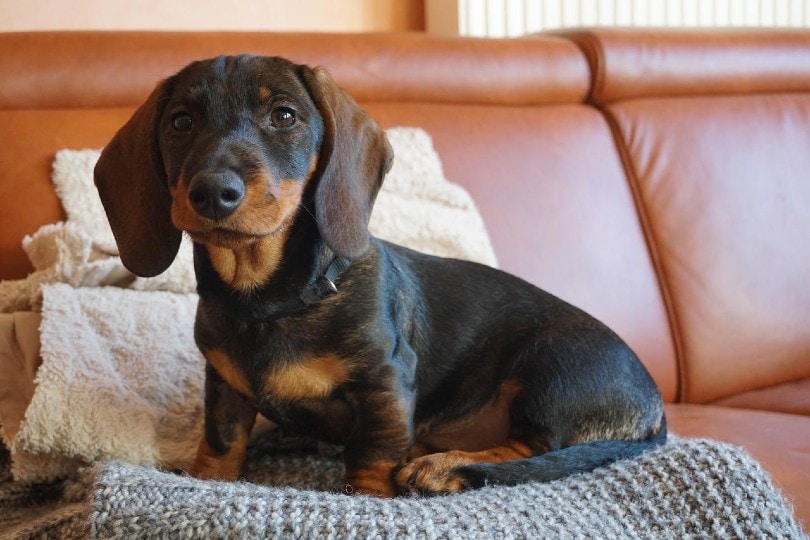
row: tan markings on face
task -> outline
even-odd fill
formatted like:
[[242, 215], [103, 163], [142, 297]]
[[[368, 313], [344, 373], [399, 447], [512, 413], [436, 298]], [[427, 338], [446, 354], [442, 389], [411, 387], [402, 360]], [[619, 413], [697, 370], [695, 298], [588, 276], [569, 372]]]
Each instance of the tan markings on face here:
[[247, 237], [242, 245], [214, 241], [206, 244], [214, 267], [222, 279], [232, 288], [243, 292], [247, 292], [264, 284], [275, 272], [280, 264], [284, 248], [289, 232], [289, 225], [297, 210], [301, 195], [302, 183], [294, 180], [281, 180], [271, 191], [273, 197], [268, 199], [265, 192], [267, 179], [260, 176], [249, 183], [245, 199], [233, 218], [226, 221], [226, 226], [233, 226], [238, 230], [261, 236]]
[[346, 481], [349, 486], [348, 491], [353, 494], [359, 494], [387, 498], [393, 497], [395, 493], [394, 486], [392, 479], [392, 472], [397, 463], [390, 461], [378, 461], [368, 467], [356, 469], [347, 470], [346, 475]]
[[318, 153], [312, 157], [305, 181], [284, 178], [276, 182], [265, 172], [259, 172], [247, 180], [245, 198], [234, 214], [219, 222], [203, 218], [194, 211], [188, 199], [188, 182], [182, 175], [170, 190], [172, 198], [171, 219], [175, 227], [188, 233], [194, 241], [207, 247], [214, 267], [219, 275], [230, 287], [241, 292], [248, 292], [266, 283], [279, 266], [291, 224], [298, 212], [304, 189], [317, 167]]
[[247, 183], [245, 197], [236, 212], [223, 223], [227, 226], [251, 234], [268, 234], [275, 231], [282, 224], [291, 220], [299, 207], [304, 186], [304, 181], [295, 179], [281, 179], [274, 182], [266, 173], [259, 173], [249, 179]]
[[195, 477], [203, 479], [217, 479], [233, 481], [238, 478], [245, 459], [249, 435], [240, 429], [236, 434], [236, 438], [231, 444], [227, 452], [218, 456], [210, 447], [204, 437], [199, 446], [195, 460], [188, 473]]
[[258, 96], [261, 101], [265, 101], [269, 98], [271, 94], [270, 90], [266, 87], [260, 87], [258, 91]]
[[243, 373], [239, 370], [225, 353], [216, 349], [204, 351], [204, 356], [226, 383], [235, 390], [248, 397], [253, 397], [253, 393]]
[[276, 398], [292, 400], [312, 398], [325, 398], [340, 384], [348, 380], [348, 372], [346, 361], [338, 356], [329, 354], [321, 356], [314, 356], [306, 360], [279, 367], [271, 371], [266, 378], [264, 385], [264, 391]]
[[233, 214], [222, 220], [216, 221], [200, 216], [193, 208], [188, 199], [188, 182], [182, 175], [176, 184], [169, 189], [172, 198], [171, 219], [174, 226], [188, 233], [196, 241], [206, 245], [215, 244], [222, 247], [237, 248], [255, 242], [257, 238], [275, 233], [286, 224], [292, 221], [299, 207], [306, 179], [282, 179], [275, 181], [263, 171], [247, 179], [245, 195], [240, 205]]
[[312, 158], [310, 164], [307, 174], [306, 183], [308, 184], [311, 180], [314, 173], [317, 168], [319, 155], [317, 152]]

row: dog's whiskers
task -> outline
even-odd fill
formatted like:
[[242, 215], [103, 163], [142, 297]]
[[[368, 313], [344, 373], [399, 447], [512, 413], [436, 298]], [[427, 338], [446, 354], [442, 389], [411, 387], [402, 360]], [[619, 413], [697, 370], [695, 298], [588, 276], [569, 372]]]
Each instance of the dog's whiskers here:
[[306, 211], [306, 213], [310, 215], [315, 222], [318, 225], [318, 221], [316, 216], [312, 213], [307, 206], [303, 204], [299, 204], [298, 207]]

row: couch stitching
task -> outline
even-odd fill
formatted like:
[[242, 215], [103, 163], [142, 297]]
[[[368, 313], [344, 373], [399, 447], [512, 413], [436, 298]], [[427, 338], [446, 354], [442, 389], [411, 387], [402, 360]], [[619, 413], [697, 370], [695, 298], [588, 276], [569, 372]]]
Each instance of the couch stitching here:
[[676, 365], [676, 377], [675, 402], [683, 402], [689, 388], [681, 326], [674, 304], [669, 278], [662, 264], [659, 243], [646, 212], [641, 193], [640, 181], [627, 149], [623, 142], [618, 122], [605, 103], [596, 96], [604, 90], [605, 78], [606, 55], [600, 41], [592, 31], [564, 32], [554, 34], [570, 40], [582, 50], [591, 72], [591, 89], [585, 102], [594, 107], [604, 117], [612, 136], [626, 175], [636, 210], [664, 304], [669, 324], [669, 328], [673, 343]]
[[616, 118], [608, 108], [597, 105], [595, 106], [603, 115], [613, 136], [615, 144], [627, 176], [627, 182], [630, 188], [642, 230], [656, 275], [669, 322], [674, 349], [677, 369], [676, 390], [676, 402], [684, 401], [689, 388], [686, 366], [681, 324], [674, 303], [668, 274], [661, 260], [660, 244], [653, 228], [642, 197], [640, 180], [627, 148], [621, 135], [621, 130]]

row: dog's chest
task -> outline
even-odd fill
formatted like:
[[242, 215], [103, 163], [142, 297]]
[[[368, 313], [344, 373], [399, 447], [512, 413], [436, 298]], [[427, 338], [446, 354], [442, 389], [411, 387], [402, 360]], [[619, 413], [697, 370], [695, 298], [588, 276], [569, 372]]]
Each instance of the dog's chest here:
[[276, 421], [303, 433], [322, 439], [339, 442], [345, 439], [354, 423], [354, 414], [344, 396], [341, 385], [348, 380], [349, 375], [346, 362], [335, 354], [308, 355], [303, 359], [270, 367], [263, 377], [258, 401], [260, 411], [267, 416], [275, 417]]
[[346, 399], [343, 384], [349, 380], [348, 364], [336, 354], [300, 354], [290, 358], [281, 357], [279, 353], [272, 354], [263, 347], [242, 354], [232, 353], [228, 354], [218, 349], [206, 350], [204, 354], [210, 364], [230, 387], [251, 400], [262, 414], [273, 421], [297, 431], [320, 439], [339, 442], [344, 441], [354, 423], [354, 414]]
[[[276, 401], [286, 401], [315, 400], [328, 398], [338, 386], [348, 379], [348, 371], [344, 361], [334, 354], [308, 355], [301, 359], [296, 359], [280, 362], [260, 362], [252, 358], [247, 361], [237, 358], [220, 349], [204, 350], [204, 356], [230, 387], [251, 399], [258, 401], [265, 399]], [[264, 369], [251, 367], [269, 365]]]
[[264, 416], [280, 425], [287, 431], [304, 435], [320, 440], [338, 444], [345, 444], [352, 432], [356, 419], [354, 410], [345, 396], [339, 392], [328, 398], [315, 400], [285, 401], [278, 401], [267, 398], [259, 403], [259, 412]]
[[272, 365], [260, 378], [259, 395], [269, 397], [277, 401], [296, 401], [312, 399], [316, 400], [328, 398], [338, 386], [348, 379], [348, 370], [345, 361], [338, 356], [331, 354], [315, 354], [307, 355], [302, 359]]

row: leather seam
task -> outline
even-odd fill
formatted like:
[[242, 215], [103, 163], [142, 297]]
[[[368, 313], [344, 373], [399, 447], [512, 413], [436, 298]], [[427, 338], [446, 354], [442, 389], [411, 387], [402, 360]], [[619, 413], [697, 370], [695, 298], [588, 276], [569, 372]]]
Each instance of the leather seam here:
[[569, 31], [563, 30], [554, 32], [545, 32], [544, 35], [550, 35], [566, 39], [573, 43], [580, 51], [584, 57], [589, 70], [589, 87], [584, 102], [587, 103], [598, 103], [594, 96], [602, 90], [604, 82], [604, 76], [599, 66], [604, 64], [604, 51], [594, 33], [589, 31]]
[[595, 105], [604, 117], [614, 139], [614, 142], [623, 166], [650, 257], [657, 279], [669, 322], [670, 333], [673, 341], [677, 371], [675, 398], [675, 402], [684, 402], [689, 388], [688, 375], [686, 367], [682, 328], [674, 303], [668, 274], [661, 260], [660, 245], [646, 210], [641, 192], [641, 184], [627, 148], [622, 139], [619, 125], [614, 115], [606, 108], [599, 105]]
[[599, 96], [603, 93], [606, 79], [606, 56], [604, 50], [600, 42], [593, 32], [589, 32], [585, 34], [585, 42], [592, 50], [594, 61], [593, 65], [591, 66], [592, 70], [593, 83], [591, 95], [589, 97], [589, 101], [598, 106], [603, 104], [602, 100]]
[[591, 71], [591, 89], [586, 102], [594, 107], [601, 114], [608, 126], [622, 164], [651, 261], [667, 315], [675, 355], [676, 369], [675, 402], [683, 402], [689, 388], [681, 326], [674, 304], [669, 277], [661, 261], [659, 243], [651, 224], [642, 198], [640, 181], [627, 149], [623, 142], [617, 120], [611, 113], [604, 100], [599, 97], [604, 90], [606, 75], [606, 57], [600, 41], [592, 31], [578, 32], [562, 32], [557, 34], [572, 40], [584, 53]]

